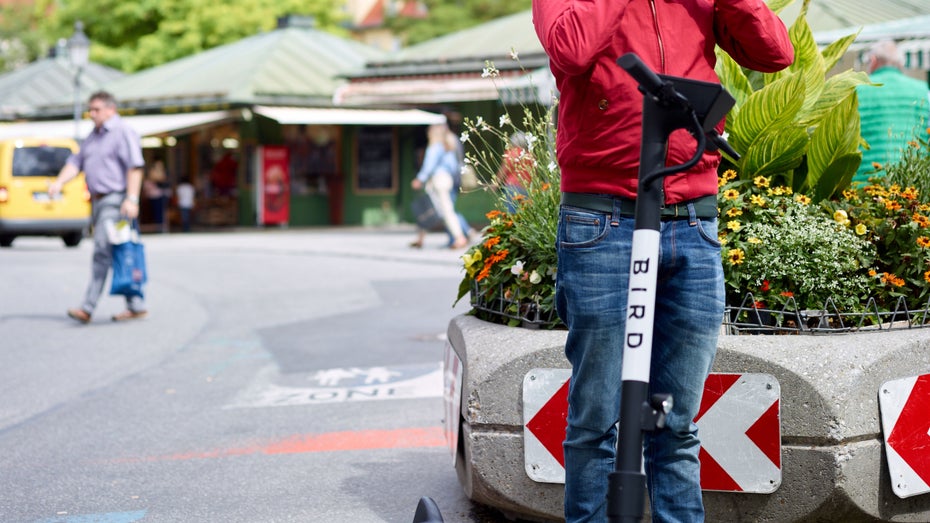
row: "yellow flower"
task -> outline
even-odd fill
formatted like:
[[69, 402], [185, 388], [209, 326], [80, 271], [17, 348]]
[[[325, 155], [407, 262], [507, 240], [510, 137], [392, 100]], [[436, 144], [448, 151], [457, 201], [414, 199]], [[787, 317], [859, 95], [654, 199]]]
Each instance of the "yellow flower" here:
[[739, 220], [732, 220], [727, 222], [727, 228], [734, 232], [736, 232], [740, 230], [741, 226], [741, 224]]
[[723, 197], [724, 199], [731, 200], [735, 199], [739, 197], [739, 192], [735, 189], [729, 189], [725, 191], [724, 190]]
[[811, 198], [805, 195], [801, 194], [797, 194], [794, 198], [797, 202], [803, 205], [809, 205], [811, 202]]
[[[926, 271], [924, 274], [924, 280], [929, 283], [930, 283], [930, 271]], [[930, 130], [929, 128], [928, 130]]]
[[745, 259], [745, 252], [741, 249], [733, 249], [728, 251], [727, 256], [728, 260], [731, 265], [737, 265], [742, 263]]
[[742, 209], [738, 208], [730, 208], [726, 213], [727, 216], [732, 217], [739, 216], [743, 214], [743, 213]]
[[727, 180], [725, 181], [730, 181], [736, 178], [737, 174], [735, 170], [731, 169], [726, 169], [722, 175], [722, 179]]
[[837, 210], [833, 216], [834, 220], [841, 225], [847, 225], [850, 223], [847, 212], [843, 210]]
[[480, 250], [474, 249], [472, 252], [467, 252], [461, 257], [464, 263], [464, 267], [469, 277], [473, 277], [475, 272], [478, 270], [476, 265], [482, 258], [482, 254]]
[[721, 245], [726, 245], [728, 242], [727, 237], [725, 233], [720, 233], [722, 234], [718, 234], [718, 240]]
[[761, 244], [762, 242], [762, 240], [757, 237], [749, 237], [747, 241], [752, 244]]
[[913, 201], [917, 199], [919, 195], [919, 191], [913, 187], [908, 187], [902, 192], [901, 196], [909, 201]]
[[777, 187], [768, 189], [767, 193], [770, 195], [780, 196], [785, 194], [785, 187], [781, 186]]
[[760, 188], [764, 188], [769, 187], [770, 183], [770, 178], [762, 176], [755, 177], [753, 182], [756, 187]]
[[925, 236], [922, 236], [917, 238], [916, 242], [918, 246], [922, 248], [926, 248], [930, 247], [930, 238], [929, 238]]
[[856, 192], [852, 190], [842, 190], [842, 195], [844, 199], [849, 200], [858, 200], [858, 196]]
[[930, 227], [930, 217], [920, 214], [916, 213], [912, 215], [912, 221], [918, 225], [919, 227], [924, 228]]
[[752, 204], [760, 207], [764, 207], [767, 203], [765, 198], [762, 196], [757, 195], [753, 195], [752, 197], [751, 195], [750, 201]]
[[855, 229], [855, 233], [860, 236], [864, 235], [867, 231], [867, 227], [864, 224], [860, 223], [856, 225]]

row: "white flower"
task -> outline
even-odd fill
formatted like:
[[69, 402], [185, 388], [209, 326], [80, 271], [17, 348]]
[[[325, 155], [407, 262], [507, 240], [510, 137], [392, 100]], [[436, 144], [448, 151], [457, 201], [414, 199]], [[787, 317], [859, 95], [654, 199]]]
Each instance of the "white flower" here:
[[557, 170], [557, 165], [555, 161], [550, 161], [547, 167], [550, 173], [551, 172], [555, 172], [556, 168]]
[[529, 281], [533, 284], [537, 284], [541, 282], [542, 278], [540, 274], [535, 270], [533, 270], [530, 275], [529, 277]]
[[461, 135], [460, 137], [460, 141], [463, 143], [467, 143], [469, 139], [469, 135], [468, 131], [464, 131]]
[[485, 61], [485, 67], [482, 73], [482, 78], [486, 78], [490, 77], [495, 78], [499, 76], [499, 71], [494, 65], [492, 61]]
[[519, 56], [517, 51], [513, 48], [511, 48], [510, 51], [510, 58], [515, 61], [519, 59]]
[[534, 144], [538, 139], [535, 135], [528, 133], [525, 136], [528, 149], [532, 149]]
[[557, 271], [557, 267], [555, 266], [552, 266], [548, 267], [546, 272], [547, 276], [549, 276], [554, 280], [556, 279]]
[[522, 260], [518, 260], [510, 269], [511, 273], [516, 276], [520, 276], [524, 271], [524, 263]]
[[500, 117], [499, 126], [502, 127], [506, 125], [510, 124], [509, 114], [506, 113]]

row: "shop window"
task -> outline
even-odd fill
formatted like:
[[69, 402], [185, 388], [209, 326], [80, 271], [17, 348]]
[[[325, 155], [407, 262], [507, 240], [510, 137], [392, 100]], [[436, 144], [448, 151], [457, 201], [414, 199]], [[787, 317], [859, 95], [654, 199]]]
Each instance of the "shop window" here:
[[291, 195], [322, 194], [329, 194], [329, 187], [338, 175], [337, 162], [338, 151], [337, 135], [338, 127], [326, 125], [317, 126], [295, 125], [284, 127], [285, 144], [289, 148], [290, 154]]

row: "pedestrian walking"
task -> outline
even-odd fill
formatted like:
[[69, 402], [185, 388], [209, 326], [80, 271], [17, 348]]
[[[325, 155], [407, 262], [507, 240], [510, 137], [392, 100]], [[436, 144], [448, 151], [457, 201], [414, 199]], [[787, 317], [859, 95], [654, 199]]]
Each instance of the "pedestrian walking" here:
[[[457, 185], [455, 177], [460, 171], [456, 150], [455, 137], [450, 132], [446, 124], [434, 124], [428, 128], [428, 144], [422, 165], [411, 185], [414, 190], [425, 189], [437, 213], [442, 220], [446, 230], [453, 238], [450, 248], [457, 249], [466, 247], [468, 242], [460, 220], [455, 211], [451, 194]], [[410, 245], [414, 247], [422, 247], [426, 230], [419, 228], [416, 240]]]
[[[111, 269], [112, 259], [111, 247], [107, 232], [107, 223], [114, 223], [122, 219], [137, 220], [139, 215], [139, 199], [143, 175], [144, 162], [139, 135], [122, 120], [117, 111], [117, 100], [107, 91], [98, 91], [90, 96], [88, 110], [95, 129], [84, 139], [78, 152], [71, 155], [55, 180], [49, 185], [49, 193], [53, 197], [60, 192], [62, 186], [83, 171], [92, 200], [92, 226], [94, 242], [91, 279], [80, 307], [68, 309], [67, 315], [80, 323], [89, 323]], [[142, 296], [126, 296], [126, 310], [113, 316], [112, 321], [122, 321], [141, 318], [148, 314]]]

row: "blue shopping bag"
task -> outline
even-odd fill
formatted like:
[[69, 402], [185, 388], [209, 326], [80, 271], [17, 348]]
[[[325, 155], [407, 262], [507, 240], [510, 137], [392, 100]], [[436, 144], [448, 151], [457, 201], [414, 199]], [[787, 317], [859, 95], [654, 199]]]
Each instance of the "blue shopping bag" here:
[[133, 230], [128, 241], [112, 245], [112, 275], [110, 295], [123, 295], [128, 297], [135, 296], [143, 297], [143, 286], [147, 280], [147, 274], [145, 262], [144, 247], [139, 238], [137, 221], [133, 220], [132, 224]]

